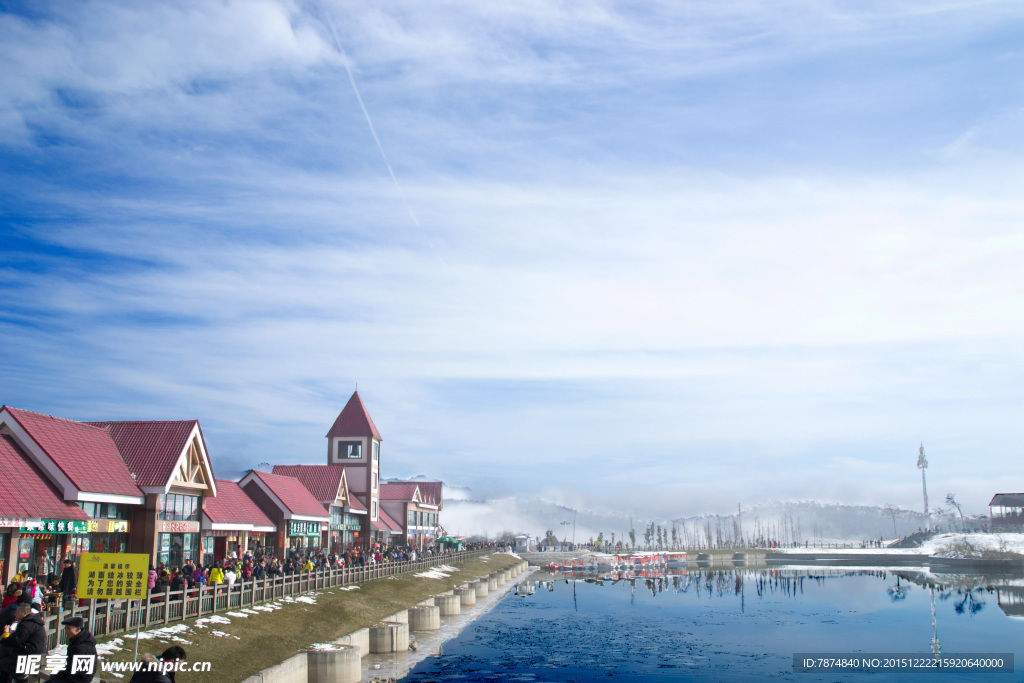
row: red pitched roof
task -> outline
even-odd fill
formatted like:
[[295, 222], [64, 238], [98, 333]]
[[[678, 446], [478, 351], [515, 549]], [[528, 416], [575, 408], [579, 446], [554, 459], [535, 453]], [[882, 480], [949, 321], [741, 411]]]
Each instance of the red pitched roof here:
[[13, 438], [3, 434], [0, 438], [0, 471], [3, 475], [0, 479], [0, 517], [31, 518], [63, 520], [88, 520], [89, 516], [77, 505], [69, 501], [64, 501], [61, 493], [33, 463], [30, 458], [17, 444]]
[[103, 494], [142, 497], [143, 493], [138, 488], [112, 439], [106, 430], [84, 423], [18, 409], [6, 405], [5, 409], [43, 450], [79, 491]]
[[390, 481], [381, 483], [380, 488], [380, 499], [385, 500], [412, 501], [414, 495], [418, 488], [416, 483], [412, 482], [394, 482]]
[[355, 392], [337, 418], [326, 436], [331, 437], [373, 437], [381, 441], [381, 437], [358, 393]]
[[380, 499], [391, 500], [412, 501], [414, 492], [418, 489], [421, 503], [440, 506], [442, 501], [442, 493], [443, 483], [439, 481], [389, 481], [381, 483]]
[[284, 504], [288, 511], [295, 515], [318, 517], [329, 517], [329, 513], [325, 507], [313, 497], [309, 490], [305, 488], [300, 481], [292, 477], [273, 474], [252, 470], [246, 477], [250, 474], [257, 478]]
[[276, 527], [276, 525], [240, 487], [237, 482], [226, 480], [216, 480], [217, 496], [206, 496], [203, 511], [211, 522], [218, 524], [240, 524], [264, 527]]
[[336, 499], [341, 480], [345, 470], [344, 465], [277, 465], [273, 467], [273, 474], [295, 478], [303, 484], [318, 501], [328, 504]]
[[378, 509], [380, 522], [386, 526], [388, 531], [389, 530], [393, 532], [400, 533], [403, 531], [401, 526], [386, 513], [383, 509]]
[[136, 474], [138, 486], [165, 486], [174, 475], [175, 466], [186, 447], [188, 438], [196, 424], [196, 420], [177, 421], [107, 421], [86, 423], [106, 430], [115, 443], [130, 471]]
[[367, 509], [364, 503], [354, 494], [350, 493], [349, 500], [349, 508], [352, 510], [367, 512]]
[[379, 521], [371, 521], [372, 527], [380, 531], [384, 531], [394, 533], [401, 533], [403, 531], [399, 525], [382, 510], [379, 510]]

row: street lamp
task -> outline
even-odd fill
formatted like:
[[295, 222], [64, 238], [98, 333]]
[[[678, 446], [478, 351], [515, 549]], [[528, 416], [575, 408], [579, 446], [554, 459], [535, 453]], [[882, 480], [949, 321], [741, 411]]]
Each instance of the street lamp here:
[[[572, 549], [575, 550], [575, 541], [576, 519], [576, 510], [573, 510], [573, 520], [571, 523], [573, 527], [572, 544]], [[564, 526], [570, 524], [567, 520], [560, 523]]]

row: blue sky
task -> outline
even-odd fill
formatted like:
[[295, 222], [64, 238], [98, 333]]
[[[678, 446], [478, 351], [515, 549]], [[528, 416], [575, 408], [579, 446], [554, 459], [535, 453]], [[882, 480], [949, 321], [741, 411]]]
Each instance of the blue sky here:
[[993, 492], [1024, 490], [1024, 368], [1022, 151], [1024, 6], [1016, 2], [745, 2], [334, 3], [330, 2], [0, 3], [0, 387], [0, 403], [76, 419], [200, 419], [219, 476], [235, 477], [259, 463], [321, 462], [326, 452], [324, 435], [357, 384], [384, 437], [385, 476], [426, 474], [490, 495], [544, 496], [573, 506], [619, 504], [653, 516], [725, 511], [775, 498], [921, 506], [916, 446], [926, 443], [932, 499], [954, 491], [972, 512], [982, 512]]

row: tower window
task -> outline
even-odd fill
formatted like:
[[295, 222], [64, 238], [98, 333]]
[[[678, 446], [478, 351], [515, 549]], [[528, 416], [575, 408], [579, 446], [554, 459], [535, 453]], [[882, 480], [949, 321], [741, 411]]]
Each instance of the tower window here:
[[361, 459], [361, 442], [348, 442], [340, 441], [337, 446], [337, 459], [341, 460], [354, 459]]

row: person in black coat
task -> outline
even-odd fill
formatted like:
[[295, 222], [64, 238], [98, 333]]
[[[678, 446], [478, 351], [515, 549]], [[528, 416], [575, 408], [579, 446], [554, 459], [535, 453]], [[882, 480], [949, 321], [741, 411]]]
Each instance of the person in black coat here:
[[62, 593], [63, 600], [70, 600], [72, 595], [76, 592], [77, 585], [75, 569], [71, 560], [65, 560], [64, 565], [58, 586], [58, 590]]
[[40, 614], [32, 609], [31, 603], [19, 602], [16, 614], [17, 629], [13, 631], [10, 625], [4, 627], [4, 633], [0, 642], [0, 671], [11, 677], [15, 674], [18, 656], [27, 655], [45, 655], [47, 651], [46, 644], [46, 630]]
[[[58, 681], [68, 683], [90, 683], [93, 679], [97, 669], [96, 650], [96, 642], [94, 636], [84, 628], [84, 620], [80, 617], [70, 617], [63, 621], [67, 643], [67, 656], [65, 668], [50, 678], [51, 681]], [[92, 666], [88, 672], [80, 671], [72, 675], [74, 656], [89, 656], [93, 658]]]

